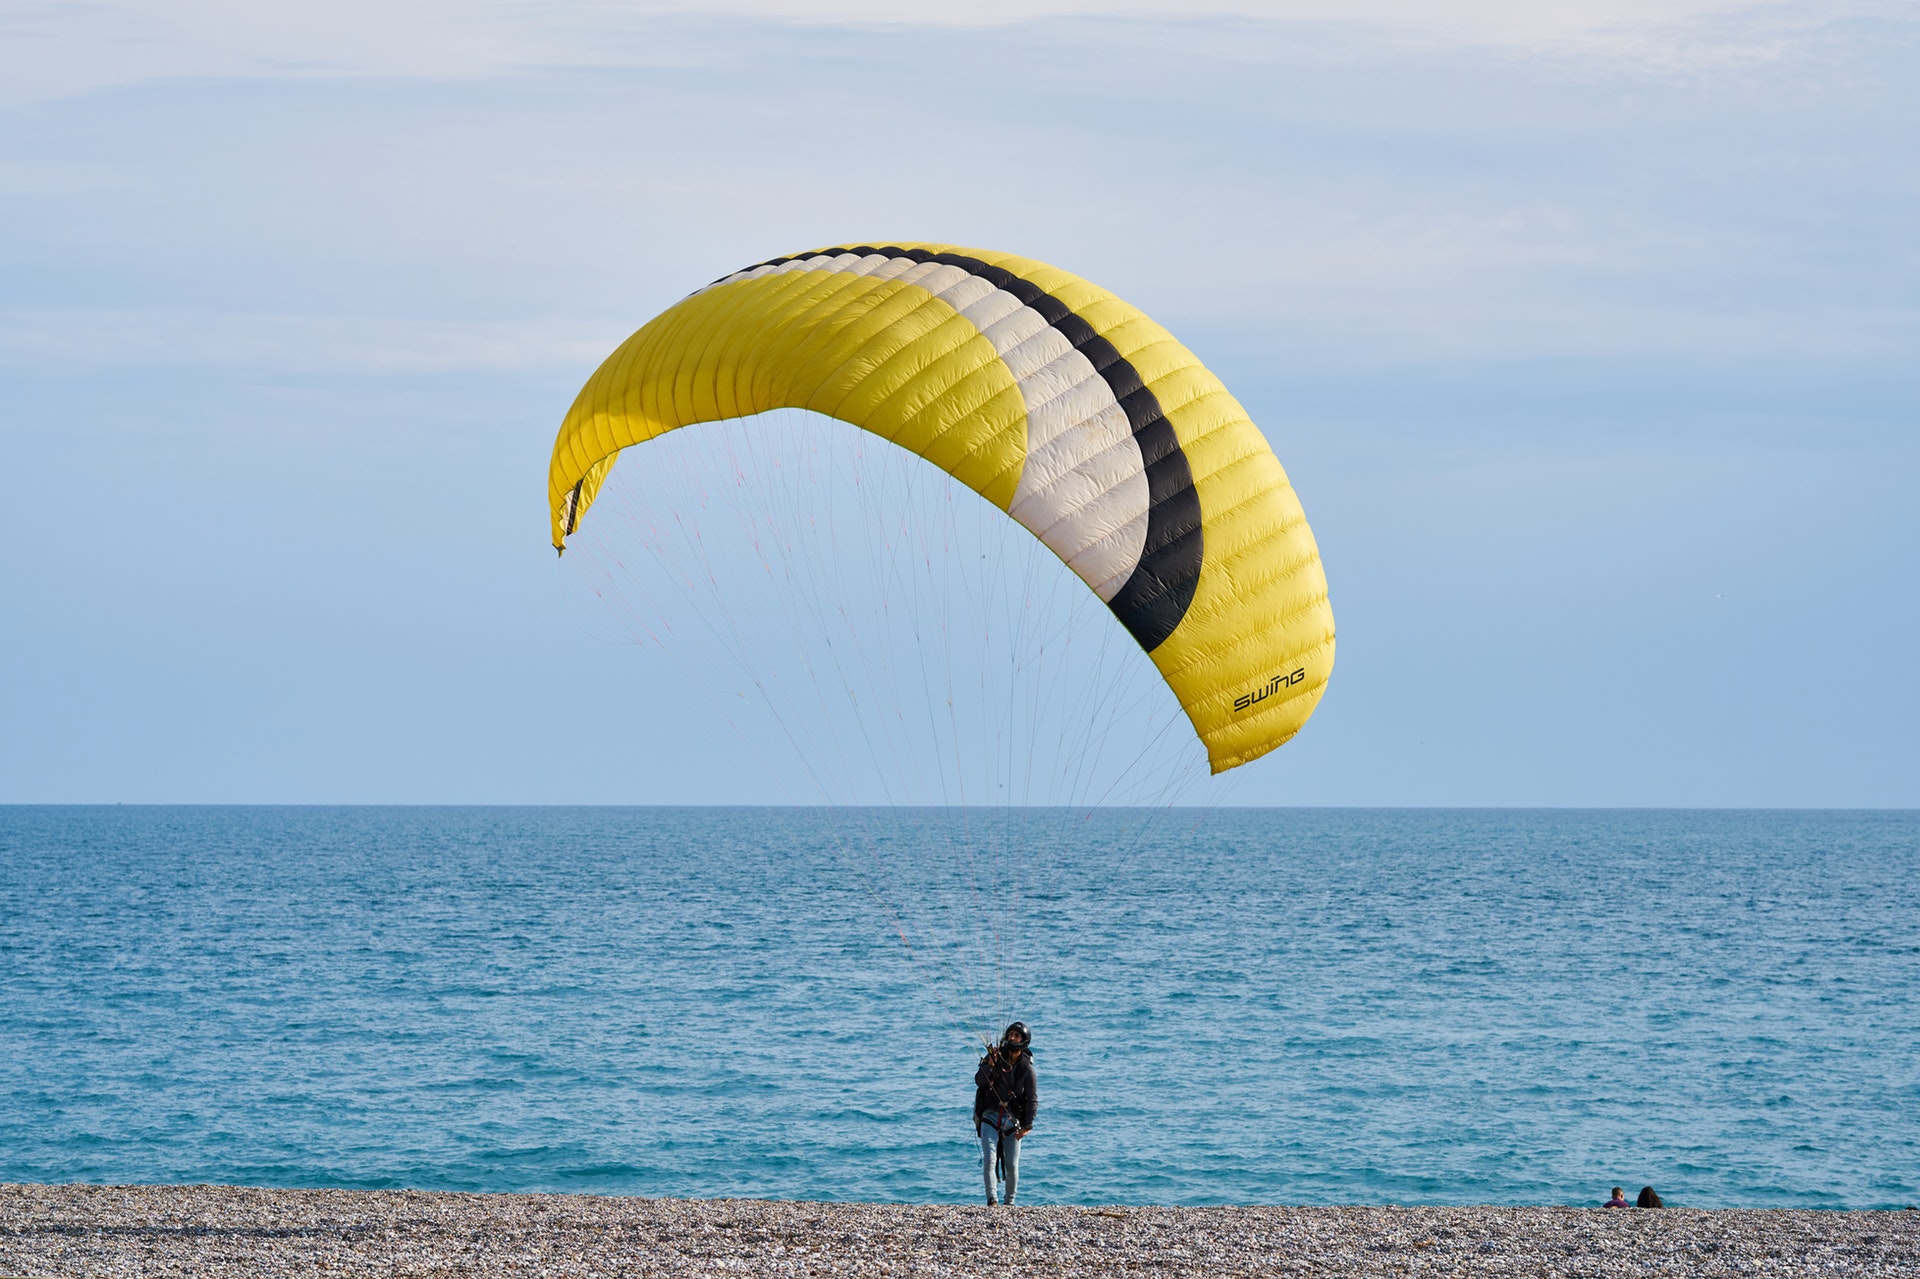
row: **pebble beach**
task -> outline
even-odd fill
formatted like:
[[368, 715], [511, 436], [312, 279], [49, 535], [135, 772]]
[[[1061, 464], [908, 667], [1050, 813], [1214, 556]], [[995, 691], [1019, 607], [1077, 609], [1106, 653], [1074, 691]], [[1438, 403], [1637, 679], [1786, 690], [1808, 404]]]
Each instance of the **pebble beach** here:
[[1920, 1272], [1920, 1211], [1725, 1210], [1474, 1207], [982, 1207], [330, 1190], [283, 1190], [214, 1186], [0, 1186], [0, 1276], [442, 1276], [484, 1274], [559, 1276], [1047, 1275], [1052, 1276], [1347, 1275], [1912, 1275]]

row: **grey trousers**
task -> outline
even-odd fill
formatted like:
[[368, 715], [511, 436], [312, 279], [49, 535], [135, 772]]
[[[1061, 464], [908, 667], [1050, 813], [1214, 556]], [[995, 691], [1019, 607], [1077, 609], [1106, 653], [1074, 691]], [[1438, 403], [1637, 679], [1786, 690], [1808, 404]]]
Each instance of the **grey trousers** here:
[[[998, 1117], [998, 1111], [988, 1111], [979, 1127], [979, 1136], [982, 1152], [984, 1182], [987, 1202], [990, 1206], [996, 1203], [996, 1156], [1001, 1133], [994, 1122]], [[1018, 1175], [1018, 1160], [1020, 1141], [1009, 1135], [1004, 1148], [1004, 1194], [997, 1201], [1011, 1206], [1014, 1202]]]

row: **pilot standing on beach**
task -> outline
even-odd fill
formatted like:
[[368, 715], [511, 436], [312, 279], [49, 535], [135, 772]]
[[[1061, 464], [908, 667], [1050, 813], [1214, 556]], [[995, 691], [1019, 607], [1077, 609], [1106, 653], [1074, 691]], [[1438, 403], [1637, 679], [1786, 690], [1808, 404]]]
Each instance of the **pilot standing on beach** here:
[[[1015, 1200], [1021, 1139], [1031, 1131], [1037, 1110], [1037, 1086], [1027, 1027], [1016, 1021], [1005, 1029], [998, 1045], [991, 1047], [976, 1070], [973, 1121], [981, 1146], [987, 1205], [996, 1205], [996, 1181], [1004, 1179], [1004, 1194], [997, 1201], [1011, 1207]], [[996, 1163], [1003, 1176], [996, 1179]]]

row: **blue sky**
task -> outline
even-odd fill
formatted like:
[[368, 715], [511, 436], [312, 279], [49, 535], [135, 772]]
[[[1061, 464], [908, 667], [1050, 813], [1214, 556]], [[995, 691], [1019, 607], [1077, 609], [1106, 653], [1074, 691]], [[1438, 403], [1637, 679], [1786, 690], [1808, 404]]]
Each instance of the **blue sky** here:
[[1920, 470], [1920, 5], [1458, 5], [1443, 23], [1403, 4], [944, 6], [940, 22], [895, 5], [244, 5], [177, 3], [0, 6], [0, 801], [749, 802], [780, 798], [641, 654], [595, 635], [545, 541], [545, 461], [558, 420], [584, 377], [630, 330], [701, 282], [762, 257], [848, 239], [946, 239], [1044, 258], [1112, 287], [1174, 330], [1219, 372], [1275, 442], [1320, 536], [1342, 640], [1332, 687], [1306, 734], [1236, 780], [1234, 802], [1354, 804], [1920, 805], [1920, 680], [1914, 673]]

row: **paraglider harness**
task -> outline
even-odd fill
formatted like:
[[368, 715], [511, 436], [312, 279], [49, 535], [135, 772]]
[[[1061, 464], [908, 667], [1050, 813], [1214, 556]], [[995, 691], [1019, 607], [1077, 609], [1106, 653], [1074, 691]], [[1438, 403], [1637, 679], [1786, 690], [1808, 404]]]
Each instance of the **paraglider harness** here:
[[1011, 1049], [1004, 1043], [989, 1046], [980, 1061], [980, 1067], [985, 1068], [987, 1085], [993, 1094], [997, 1135], [995, 1147], [995, 1173], [998, 1180], [1005, 1181], [1005, 1150], [1009, 1134], [1018, 1132], [1019, 1120], [1013, 1111], [1013, 1106], [1001, 1089], [1002, 1073], [997, 1067], [1002, 1060], [1017, 1066], [1021, 1056], [1031, 1054], [1031, 1037], [1028, 1031], [1028, 1038], [1016, 1049]]

